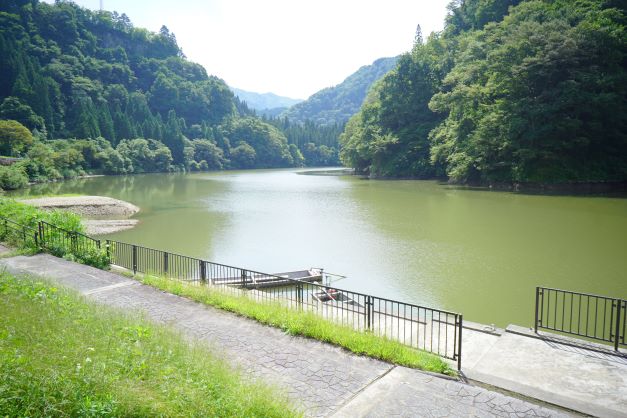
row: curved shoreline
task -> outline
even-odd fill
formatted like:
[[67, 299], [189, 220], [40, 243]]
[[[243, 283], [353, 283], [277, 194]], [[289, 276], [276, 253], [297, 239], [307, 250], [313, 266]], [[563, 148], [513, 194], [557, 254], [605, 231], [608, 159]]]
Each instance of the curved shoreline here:
[[86, 219], [83, 222], [87, 233], [91, 235], [103, 235], [133, 228], [137, 225], [139, 221], [135, 219], [126, 219], [138, 213], [140, 208], [130, 203], [121, 200], [103, 196], [77, 196], [75, 197], [49, 197], [29, 199], [19, 199], [19, 201], [45, 210], [64, 210], [75, 213]]

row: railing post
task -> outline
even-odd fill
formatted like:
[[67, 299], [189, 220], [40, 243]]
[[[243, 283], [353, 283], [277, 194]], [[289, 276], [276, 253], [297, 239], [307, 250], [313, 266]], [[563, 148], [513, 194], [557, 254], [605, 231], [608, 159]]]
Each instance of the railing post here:
[[132, 245], [132, 257], [133, 273], [136, 274], [137, 272], [137, 247], [136, 245]]
[[458, 343], [458, 370], [461, 371], [462, 359], [462, 339], [463, 319], [463, 315], [459, 313], [459, 322]]
[[372, 319], [373, 321], [372, 314], [372, 307], [373, 303], [372, 298], [369, 294], [366, 300], [366, 324], [367, 330], [371, 330], [372, 328]]
[[246, 287], [247, 279], [247, 271], [242, 269], [241, 272], [242, 287]]
[[38, 248], [39, 248], [38, 237], [38, 233], [36, 232], [34, 233], [34, 237], [35, 247]]
[[96, 245], [98, 249], [101, 249], [101, 240], [96, 240]]
[[70, 233], [71, 251], [71, 252], [75, 254], [77, 251], [78, 253], [77, 242], [77, 235], [74, 233]]
[[298, 284], [296, 287], [297, 294], [296, 295], [297, 304], [300, 310], [301, 309], [302, 311], [303, 305], [303, 286], [302, 284]]
[[206, 276], [206, 264], [201, 260], [199, 260], [200, 266], [201, 280], [203, 284], [206, 284], [207, 277]]
[[168, 265], [168, 252], [164, 252], [163, 254], [164, 260], [163, 259], [164, 268], [164, 272], [167, 276], [169, 266]]
[[106, 242], [106, 246], [105, 244], [107, 257], [111, 263], [111, 254], [110, 249], [111, 241], [107, 239]]
[[614, 343], [614, 347], [615, 351], [618, 351], [619, 347], [620, 333], [621, 327], [620, 329], [621, 315], [621, 306], [622, 302], [619, 298], [615, 300], [616, 304], [616, 323], [615, 332], [614, 339], [615, 337]]
[[538, 285], [536, 288], [535, 308], [535, 313], [534, 330], [536, 334], [538, 331], [538, 320], [539, 304], [540, 288]]
[[42, 249], [45, 245], [45, 240], [43, 232], [43, 226], [41, 221], [40, 221], [36, 224], [38, 225], [39, 237], [41, 241]]

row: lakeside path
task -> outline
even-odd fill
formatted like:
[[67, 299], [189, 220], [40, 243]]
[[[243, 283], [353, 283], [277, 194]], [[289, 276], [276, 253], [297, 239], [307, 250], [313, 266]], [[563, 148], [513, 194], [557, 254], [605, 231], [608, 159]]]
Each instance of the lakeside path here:
[[435, 375], [393, 365], [353, 354], [336, 347], [306, 338], [290, 336], [277, 329], [149, 287], [129, 278], [44, 254], [29, 257], [19, 256], [0, 259], [0, 268], [16, 275], [33, 275], [43, 277], [59, 285], [78, 291], [89, 300], [126, 311], [137, 311], [156, 323], [168, 324], [189, 338], [201, 342], [241, 370], [244, 375], [259, 379], [284, 391], [307, 416], [354, 416], [485, 417], [567, 417], [576, 415]]

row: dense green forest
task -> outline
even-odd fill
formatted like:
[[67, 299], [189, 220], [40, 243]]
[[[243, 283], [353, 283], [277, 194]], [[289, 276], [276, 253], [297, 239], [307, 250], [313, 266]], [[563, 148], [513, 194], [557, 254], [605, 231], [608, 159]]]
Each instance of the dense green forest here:
[[306, 101], [296, 104], [280, 115], [289, 119], [293, 122], [303, 123], [309, 121], [321, 126], [330, 126], [344, 123], [359, 110], [369, 90], [374, 83], [395, 67], [397, 57], [377, 59], [373, 64], [364, 66], [348, 77], [341, 83], [336, 86], [323, 89], [309, 97]]
[[[0, 128], [4, 155], [24, 157], [23, 161], [10, 167], [0, 167], [0, 188], [16, 188], [28, 182], [73, 177], [89, 171], [116, 174], [158, 171], [202, 170], [227, 168], [282, 167], [319, 164], [320, 158], [310, 151], [328, 145], [328, 141], [318, 142], [316, 135], [306, 140], [289, 141], [287, 137], [302, 136], [308, 131], [307, 127], [292, 127], [287, 135], [282, 130], [283, 124], [265, 122], [236, 97], [221, 79], [208, 75], [203, 67], [186, 59], [173, 34], [164, 25], [157, 34], [133, 26], [127, 15], [103, 11], [94, 12], [64, 0], [49, 4], [33, 0], [10, 0], [0, 3], [0, 99]], [[337, 155], [337, 139], [332, 150]]]
[[412, 51], [401, 56], [395, 69], [374, 86], [361, 110], [349, 121], [341, 138], [343, 163], [373, 176], [419, 177], [423, 178], [444, 177], [456, 182], [479, 183], [537, 183], [627, 181], [627, 93], [625, 13], [623, 2], [618, 0], [456, 0], [450, 4], [444, 31], [430, 35], [425, 41], [418, 30]]

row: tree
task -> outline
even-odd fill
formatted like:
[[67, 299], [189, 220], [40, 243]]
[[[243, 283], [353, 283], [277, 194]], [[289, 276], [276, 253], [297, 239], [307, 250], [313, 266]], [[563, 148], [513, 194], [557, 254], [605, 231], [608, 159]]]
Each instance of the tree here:
[[230, 153], [231, 157], [231, 163], [233, 168], [252, 168], [255, 166], [257, 157], [254, 148], [244, 142], [240, 142], [238, 146], [232, 149]]
[[20, 101], [17, 97], [9, 96], [4, 99], [0, 105], [0, 119], [14, 120], [19, 122], [31, 130], [35, 129], [44, 130], [45, 126], [43, 118], [37, 115], [30, 106]]
[[24, 126], [20, 123], [14, 120], [0, 120], [0, 153], [4, 155], [18, 156], [33, 143], [33, 138], [31, 132]]
[[225, 161], [224, 154], [222, 150], [209, 140], [200, 139], [192, 141], [194, 150], [193, 159], [198, 162], [205, 161], [208, 169], [218, 170], [223, 168]]

